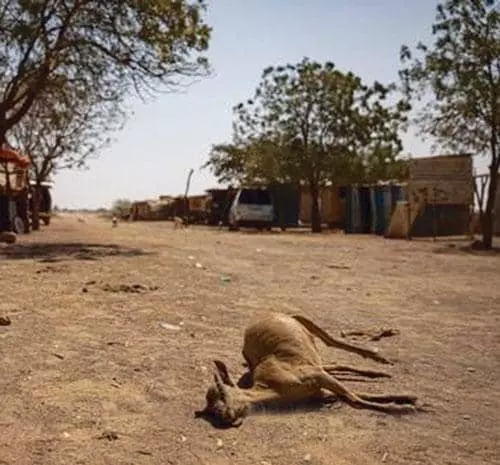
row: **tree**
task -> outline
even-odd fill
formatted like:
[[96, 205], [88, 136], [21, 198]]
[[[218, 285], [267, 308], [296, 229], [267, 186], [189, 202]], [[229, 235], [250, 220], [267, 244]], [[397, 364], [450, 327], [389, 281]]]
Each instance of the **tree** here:
[[113, 215], [120, 219], [127, 218], [130, 214], [130, 209], [132, 205], [132, 202], [128, 199], [118, 199], [113, 202], [113, 203], [111, 211]]
[[103, 101], [96, 95], [77, 91], [72, 87], [59, 87], [56, 93], [49, 93], [47, 90], [38, 97], [24, 117], [9, 133], [9, 144], [31, 159], [30, 178], [35, 184], [32, 191], [32, 229], [39, 230], [39, 214], [41, 185], [60, 170], [86, 167], [87, 161], [105, 147], [110, 141], [109, 134], [121, 128], [124, 121], [124, 115], [116, 101]]
[[490, 179], [485, 209], [480, 204], [480, 214], [483, 236], [483, 244], [486, 249], [492, 248], [494, 208], [500, 162], [499, 145], [500, 125], [500, 14], [497, 9], [489, 9], [483, 0], [449, 0], [438, 4], [436, 18], [432, 29], [434, 41], [430, 47], [420, 43], [417, 47], [417, 55], [413, 56], [409, 48], [404, 45], [401, 50], [401, 59], [405, 65], [400, 74], [408, 94], [422, 100], [429, 94], [434, 98], [428, 102], [424, 100], [416, 119], [420, 131], [433, 137], [437, 145], [449, 150], [484, 155], [488, 154], [490, 160], [489, 171]]
[[398, 156], [391, 147], [379, 147], [367, 154], [364, 165], [364, 182], [371, 183], [381, 180], [394, 180], [403, 181], [408, 179], [408, 159]]
[[312, 200], [312, 231], [321, 232], [321, 218], [319, 208], [319, 189], [329, 180], [337, 184], [363, 180], [368, 156], [378, 150], [395, 156], [401, 149], [398, 131], [404, 122], [408, 106], [402, 99], [391, 105], [386, 103], [395, 86], [384, 86], [376, 81], [370, 88], [351, 72], [345, 73], [335, 68], [334, 64], [329, 62], [321, 64], [305, 58], [298, 63], [266, 68], [262, 74], [261, 81], [252, 98], [234, 107], [235, 115], [233, 144], [215, 146], [210, 154], [208, 164], [217, 175], [232, 177], [242, 168], [244, 177], [263, 181], [306, 182], [310, 189]]
[[246, 167], [247, 151], [245, 146], [232, 143], [218, 144], [213, 145], [209, 154], [207, 162], [201, 167], [202, 169], [209, 168], [220, 183], [239, 184], [244, 182], [248, 175], [248, 168]]
[[132, 93], [142, 98], [162, 91], [175, 89], [186, 79], [206, 75], [209, 71], [208, 61], [202, 54], [208, 47], [211, 30], [203, 21], [202, 14], [205, 8], [205, 0], [143, 0], [109, 0], [105, 2], [90, 0], [42, 0], [38, 1], [0, 0], [0, 148], [5, 141], [7, 132], [24, 117], [40, 94], [48, 89], [56, 90], [63, 80], [68, 87], [83, 89], [87, 94], [94, 94], [102, 100], [121, 101]]

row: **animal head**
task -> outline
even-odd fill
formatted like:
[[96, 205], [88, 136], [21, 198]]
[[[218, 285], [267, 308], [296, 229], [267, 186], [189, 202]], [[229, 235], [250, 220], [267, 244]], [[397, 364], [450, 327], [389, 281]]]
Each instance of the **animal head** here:
[[230, 426], [237, 427], [241, 425], [244, 418], [249, 412], [249, 403], [245, 400], [241, 389], [236, 386], [230, 377], [226, 366], [222, 361], [214, 360], [215, 365], [214, 378], [214, 383], [208, 389], [206, 395], [206, 405], [203, 411], [197, 412], [197, 416], [203, 416], [222, 426]]

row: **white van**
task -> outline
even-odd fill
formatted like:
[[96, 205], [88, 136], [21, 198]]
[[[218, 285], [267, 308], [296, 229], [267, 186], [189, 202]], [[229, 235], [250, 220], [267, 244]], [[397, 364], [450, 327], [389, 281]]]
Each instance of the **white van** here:
[[241, 188], [238, 191], [231, 205], [229, 213], [229, 228], [236, 231], [240, 227], [255, 227], [259, 229], [266, 229], [270, 230], [272, 226], [274, 218], [274, 210], [271, 193], [266, 189], [254, 188]]

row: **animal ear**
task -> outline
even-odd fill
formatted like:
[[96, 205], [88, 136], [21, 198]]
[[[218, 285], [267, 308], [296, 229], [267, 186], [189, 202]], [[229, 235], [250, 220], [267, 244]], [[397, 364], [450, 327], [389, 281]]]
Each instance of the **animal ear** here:
[[224, 362], [223, 362], [219, 360], [214, 360], [214, 363], [216, 367], [218, 373], [224, 384], [234, 387], [235, 385], [230, 376], [228, 372], [228, 370]]
[[221, 377], [218, 372], [219, 371], [215, 371], [214, 374], [214, 381], [218, 391], [221, 393], [223, 401], [226, 402], [228, 397], [228, 390]]

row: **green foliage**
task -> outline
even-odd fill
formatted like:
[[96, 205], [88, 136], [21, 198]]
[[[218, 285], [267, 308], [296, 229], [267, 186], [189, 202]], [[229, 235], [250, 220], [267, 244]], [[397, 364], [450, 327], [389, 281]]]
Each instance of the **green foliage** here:
[[129, 199], [118, 199], [114, 201], [112, 206], [111, 211], [113, 215], [119, 218], [123, 218], [127, 217], [130, 212], [130, 210], [132, 203]]
[[382, 180], [396, 180], [403, 181], [408, 179], [408, 159], [401, 157], [396, 158], [393, 150], [389, 147], [379, 147], [368, 154], [365, 161], [364, 170], [364, 178], [365, 182], [372, 183]]
[[[371, 176], [382, 172], [382, 165], [394, 163], [401, 149], [398, 131], [406, 121], [407, 104], [403, 99], [391, 105], [387, 103], [395, 89], [393, 85], [384, 86], [376, 81], [370, 88], [353, 74], [340, 71], [330, 62], [322, 64], [304, 58], [300, 63], [267, 68], [263, 71], [260, 83], [251, 99], [235, 106], [234, 143], [214, 146], [206, 166], [210, 166], [220, 181], [230, 181], [294, 182], [305, 181], [317, 187], [330, 180], [338, 184], [350, 182], [362, 182]], [[372, 161], [377, 161], [377, 170], [368, 167]]]
[[245, 177], [245, 164], [246, 154], [244, 145], [228, 144], [218, 144], [212, 146], [208, 161], [201, 168], [210, 168], [220, 183], [239, 183], [244, 181]]
[[395, 85], [385, 86], [377, 82], [370, 86], [365, 85], [359, 77], [350, 72], [346, 73], [339, 71], [331, 61], [323, 64], [304, 58], [300, 63], [267, 68], [263, 71], [260, 82], [252, 98], [233, 107], [235, 114], [233, 143], [214, 147], [205, 166], [210, 166], [220, 181], [235, 180], [256, 183], [291, 182], [296, 183], [305, 181], [312, 191], [312, 229], [316, 232], [322, 231], [318, 200], [319, 190], [328, 180], [338, 184], [363, 181], [380, 174], [389, 174], [390, 170], [381, 168], [394, 163], [401, 149], [398, 131], [405, 124], [408, 105], [404, 99], [388, 104], [389, 98], [395, 90]]
[[425, 104], [418, 121], [423, 133], [433, 136], [441, 146], [451, 150], [479, 153], [489, 152], [492, 135], [498, 139], [499, 117], [498, 107], [500, 96], [500, 14], [495, 10], [488, 11], [483, 0], [452, 0], [438, 4], [435, 24], [433, 26], [434, 43], [429, 47], [422, 43], [418, 44], [415, 57], [407, 46], [403, 46], [401, 52], [402, 61], [410, 65], [399, 72], [408, 93], [420, 98], [427, 92], [431, 92], [433, 99]]
[[165, 90], [171, 90], [182, 84], [183, 79], [206, 75], [210, 70], [204, 53], [208, 47], [211, 30], [203, 21], [202, 14], [206, 7], [204, 0], [109, 0], [105, 2], [92, 0], [48, 0], [32, 2], [21, 0], [0, 0], [0, 144], [4, 142], [5, 133], [23, 118], [40, 94], [48, 89], [56, 90], [61, 84], [88, 95], [94, 94], [101, 100], [123, 101], [127, 96], [135, 94], [143, 98]]
[[[490, 181], [486, 206], [483, 218], [484, 246], [491, 248], [492, 216], [497, 185], [497, 178], [500, 165], [499, 147], [500, 125], [500, 16], [498, 9], [488, 8], [484, 0], [448, 0], [438, 4], [435, 22], [432, 29], [434, 40], [433, 45], [418, 44], [415, 57], [406, 45], [401, 48], [401, 58], [406, 67], [401, 70], [400, 74], [407, 93], [423, 101], [416, 120], [422, 133], [433, 137], [437, 144], [445, 149], [457, 152], [471, 152], [477, 154], [490, 154]], [[429, 93], [433, 99], [425, 101]]]

